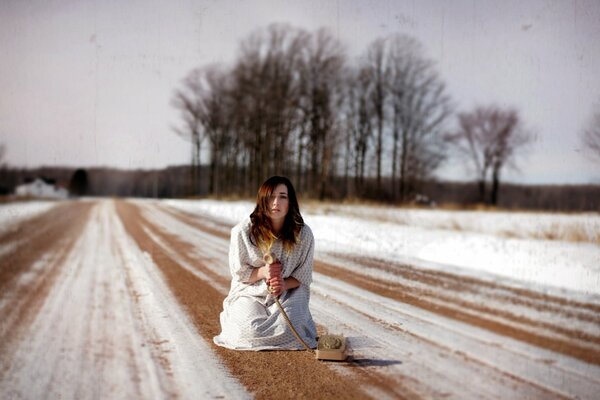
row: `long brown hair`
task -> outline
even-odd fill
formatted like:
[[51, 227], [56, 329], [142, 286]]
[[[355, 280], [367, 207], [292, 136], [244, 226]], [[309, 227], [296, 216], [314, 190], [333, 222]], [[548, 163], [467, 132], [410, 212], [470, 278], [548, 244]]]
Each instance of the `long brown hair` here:
[[270, 205], [270, 198], [278, 185], [283, 184], [287, 187], [288, 193], [288, 209], [280, 235], [285, 251], [289, 253], [298, 241], [301, 229], [305, 225], [300, 212], [295, 190], [291, 182], [288, 178], [280, 176], [273, 176], [263, 183], [258, 191], [256, 202], [256, 206], [250, 217], [251, 221], [250, 240], [254, 244], [264, 253], [268, 252], [274, 242], [278, 237], [274, 234], [269, 215]]

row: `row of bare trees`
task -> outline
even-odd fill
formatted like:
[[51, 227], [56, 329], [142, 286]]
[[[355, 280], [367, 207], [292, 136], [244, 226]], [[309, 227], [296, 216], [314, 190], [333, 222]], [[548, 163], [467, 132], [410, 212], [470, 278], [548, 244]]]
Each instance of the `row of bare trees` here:
[[[283, 174], [293, 178], [297, 187], [305, 194], [320, 198], [331, 196], [366, 196], [405, 201], [418, 191], [421, 183], [430, 179], [447, 156], [451, 147], [460, 148], [477, 166], [482, 200], [489, 172], [492, 176], [492, 201], [496, 201], [501, 169], [530, 137], [520, 127], [516, 111], [491, 108], [460, 115], [459, 129], [450, 135], [446, 131], [453, 107], [445, 86], [417, 40], [400, 34], [374, 40], [359, 59], [351, 62], [339, 40], [325, 28], [312, 32], [283, 25], [272, 25], [255, 32], [242, 41], [237, 59], [231, 66], [209, 65], [191, 71], [174, 94], [173, 104], [182, 114], [182, 124], [175, 131], [192, 142], [193, 182], [199, 187], [200, 165], [209, 163], [209, 191], [213, 194], [252, 193], [268, 175]], [[367, 186], [366, 177], [373, 177], [375, 183]]]

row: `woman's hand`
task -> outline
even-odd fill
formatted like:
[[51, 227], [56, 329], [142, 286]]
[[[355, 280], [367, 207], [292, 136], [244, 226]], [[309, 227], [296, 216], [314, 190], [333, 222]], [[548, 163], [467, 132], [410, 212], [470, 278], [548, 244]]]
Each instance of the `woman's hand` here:
[[279, 296], [285, 290], [284, 287], [285, 282], [282, 276], [282, 265], [277, 259], [274, 263], [265, 265], [262, 269], [262, 273], [261, 274], [266, 283], [269, 288], [269, 291], [275, 296]]
[[269, 286], [271, 294], [275, 296], [279, 296], [286, 290], [285, 285], [285, 281], [281, 275], [280, 273], [280, 275], [272, 277], [271, 279], [267, 280], [267, 285]]
[[277, 277], [281, 277], [282, 271], [282, 266], [280, 262], [279, 261], [275, 261], [274, 263], [266, 265], [260, 268], [260, 272], [262, 279], [264, 279], [268, 283], [272, 278]]

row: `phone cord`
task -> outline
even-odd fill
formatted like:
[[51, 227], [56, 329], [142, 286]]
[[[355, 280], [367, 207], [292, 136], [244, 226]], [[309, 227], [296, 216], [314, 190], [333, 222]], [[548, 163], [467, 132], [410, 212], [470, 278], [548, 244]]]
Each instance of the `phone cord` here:
[[[274, 296], [273, 296], [277, 305], [282, 313], [288, 325], [292, 331], [299, 342], [303, 345], [306, 350], [310, 352], [314, 352], [306, 343], [297, 332], [288, 316], [281, 304], [278, 297]], [[272, 291], [271, 287], [267, 286], [270, 293], [272, 292]]]

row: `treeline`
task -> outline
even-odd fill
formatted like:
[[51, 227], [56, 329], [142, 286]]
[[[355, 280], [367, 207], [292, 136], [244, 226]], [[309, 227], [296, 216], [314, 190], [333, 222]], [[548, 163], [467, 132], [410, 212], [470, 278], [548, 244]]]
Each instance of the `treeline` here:
[[[192, 190], [193, 178], [191, 166], [175, 166], [159, 170], [126, 170], [103, 168], [90, 168], [85, 170], [87, 177], [87, 186], [85, 196], [169, 198], [188, 198]], [[549, 210], [562, 211], [600, 211], [600, 185], [527, 185], [505, 184], [497, 207], [511, 209]], [[421, 191], [413, 203], [429, 206], [479, 207], [479, 187], [473, 182], [453, 182], [425, 181], [419, 183]], [[74, 168], [55, 168], [18, 169], [5, 167], [0, 169], [0, 185], [5, 194], [14, 192], [16, 186], [36, 177], [48, 177], [56, 181], [59, 186], [68, 188], [78, 170]], [[331, 192], [337, 194], [331, 199], [341, 201], [346, 199], [344, 185], [351, 184], [338, 176], [332, 183]], [[210, 172], [208, 165], [200, 169], [200, 181], [205, 183], [194, 190], [197, 196], [209, 196], [208, 177]], [[378, 181], [374, 178], [365, 178], [364, 187], [375, 189]], [[388, 187], [390, 177], [382, 179], [383, 187]], [[304, 193], [299, 193], [303, 198], [309, 197]]]
[[[498, 198], [497, 207], [502, 209], [525, 210], [568, 211], [600, 211], [600, 185], [526, 185], [506, 183], [503, 186], [502, 195]], [[476, 208], [481, 205], [479, 187], [470, 182], [441, 182], [431, 181], [423, 184], [423, 193], [428, 197], [441, 205], [455, 205], [459, 207]]]
[[[289, 176], [301, 192], [320, 199], [338, 196], [334, 182], [340, 178], [346, 180], [341, 196], [366, 197], [404, 201], [419, 191], [419, 183], [429, 179], [444, 159], [449, 144], [444, 137], [444, 123], [451, 113], [451, 103], [443, 82], [415, 39], [400, 34], [375, 40], [360, 58], [351, 62], [338, 39], [325, 28], [312, 32], [283, 25], [273, 25], [255, 32], [241, 42], [239, 55], [233, 65], [207, 65], [191, 71], [174, 94], [173, 105], [181, 111], [182, 125], [175, 130], [192, 142], [192, 166], [198, 168], [205, 163], [209, 166], [209, 193], [216, 194], [252, 194], [267, 176], [278, 174]], [[366, 184], [371, 178], [375, 179], [375, 187]], [[390, 186], [382, 184], [386, 176]], [[200, 159], [207, 151], [208, 160]]]
[[[514, 165], [520, 148], [531, 143], [531, 134], [525, 129], [516, 110], [492, 105], [476, 107], [473, 111], [456, 114], [444, 83], [418, 41], [406, 35], [398, 34], [373, 40], [358, 59], [350, 59], [345, 52], [343, 44], [325, 28], [312, 32], [284, 25], [272, 25], [256, 31], [241, 42], [238, 56], [231, 65], [207, 65], [191, 70], [174, 93], [172, 103], [181, 113], [182, 122], [175, 132], [191, 141], [193, 186], [201, 185], [199, 170], [205, 164], [209, 165], [208, 190], [213, 195], [252, 194], [266, 177], [276, 174], [290, 176], [300, 192], [317, 199], [347, 197], [375, 199], [402, 203], [412, 201], [423, 191], [423, 183], [434, 180], [436, 170], [451, 156], [460, 162], [469, 163], [476, 174], [479, 202], [498, 205], [501, 171], [507, 165]], [[448, 131], [451, 117], [456, 117], [455, 130]]]
[[[86, 181], [85, 191], [78, 194], [85, 196], [145, 197], [160, 198], [168, 198], [187, 197], [193, 191], [200, 195], [205, 195], [209, 192], [207, 186], [192, 188], [191, 171], [190, 166], [175, 166], [159, 170], [125, 170], [110, 168], [93, 168], [85, 169]], [[63, 167], [45, 167], [30, 169], [5, 167], [0, 169], [0, 194], [12, 194], [17, 186], [39, 177], [50, 178], [63, 188], [70, 189], [79, 169]]]

